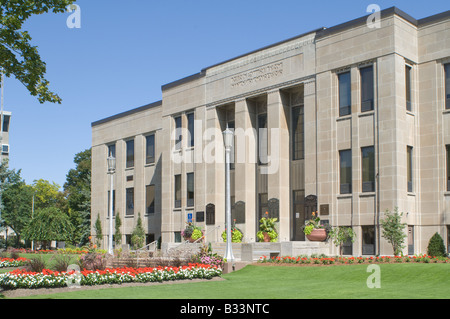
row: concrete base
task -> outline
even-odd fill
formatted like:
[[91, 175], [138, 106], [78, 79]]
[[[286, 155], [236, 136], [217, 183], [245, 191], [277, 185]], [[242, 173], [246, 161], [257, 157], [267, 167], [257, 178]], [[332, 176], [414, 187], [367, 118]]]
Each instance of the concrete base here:
[[223, 274], [225, 274], [242, 269], [243, 268], [247, 265], [251, 263], [248, 262], [236, 261], [232, 262], [228, 262], [224, 263]]

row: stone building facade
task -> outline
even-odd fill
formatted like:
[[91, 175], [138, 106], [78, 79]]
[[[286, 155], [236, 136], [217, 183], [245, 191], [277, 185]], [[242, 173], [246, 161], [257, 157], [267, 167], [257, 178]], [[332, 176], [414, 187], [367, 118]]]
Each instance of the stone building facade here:
[[[144, 222], [149, 242], [161, 238], [163, 243], [180, 242], [185, 223], [191, 220], [204, 229], [207, 241], [220, 243], [225, 221], [225, 170], [222, 132], [227, 126], [235, 131], [231, 170], [232, 217], [243, 232], [245, 242], [255, 242], [260, 218], [266, 215], [278, 217], [279, 242], [306, 241], [300, 226], [317, 210], [322, 221], [331, 225], [352, 227], [357, 235], [356, 242], [345, 244], [344, 253], [356, 255], [392, 254], [392, 248], [381, 235], [379, 225], [385, 211], [399, 209], [407, 226], [407, 246], [403, 253], [423, 253], [434, 232], [440, 233], [448, 248], [450, 217], [450, 11], [419, 20], [394, 7], [380, 12], [378, 24], [371, 24], [367, 16], [328, 28], [321, 28], [203, 69], [198, 73], [162, 86], [162, 100], [92, 123], [92, 228], [99, 215], [106, 235], [108, 227], [109, 178], [106, 165], [107, 154], [113, 153], [117, 159], [117, 169], [114, 175], [114, 210], [122, 219], [123, 242], [128, 242], [139, 214]], [[330, 253], [336, 253], [337, 249], [330, 244]]]

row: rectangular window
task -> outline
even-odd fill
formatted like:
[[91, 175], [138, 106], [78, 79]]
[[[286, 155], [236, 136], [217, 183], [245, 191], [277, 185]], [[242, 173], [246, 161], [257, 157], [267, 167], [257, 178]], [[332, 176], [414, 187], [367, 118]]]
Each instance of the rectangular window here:
[[[112, 201], [113, 199], [112, 211], [114, 217], [115, 215], [115, 190], [113, 190], [113, 196]], [[108, 211], [107, 213], [109, 217], [110, 211], [110, 192], [109, 189], [107, 194], [108, 206]]]
[[181, 175], [175, 175], [174, 182], [174, 207], [176, 208], [180, 208], [181, 206]]
[[373, 66], [369, 66], [360, 69], [361, 83], [361, 112], [370, 111], [374, 109], [374, 83]]
[[187, 116], [188, 127], [188, 131], [189, 135], [187, 141], [188, 144], [187, 147], [193, 147], [194, 145], [194, 113], [188, 113]]
[[257, 131], [258, 137], [258, 161], [259, 165], [262, 165], [267, 164], [268, 160], [268, 140], [267, 119], [267, 114], [259, 114], [258, 117], [258, 133]]
[[258, 195], [259, 217], [258, 221], [259, 220], [263, 217], [266, 217], [265, 213], [268, 212], [268, 194], [266, 193], [261, 193], [259, 194]]
[[3, 126], [2, 128], [3, 132], [7, 132], [9, 131], [10, 115], [5, 115], [4, 113], [3, 118]]
[[174, 118], [175, 123], [175, 148], [176, 150], [180, 150], [182, 145], [182, 120], [181, 116], [178, 116]]
[[294, 160], [303, 159], [304, 157], [304, 106], [297, 106], [292, 108], [292, 159]]
[[362, 230], [362, 254], [365, 255], [374, 255], [375, 253], [375, 227], [373, 226], [361, 226]]
[[[235, 150], [235, 145], [236, 137], [234, 134], [233, 143], [233, 144], [231, 148], [230, 157], [230, 170], [236, 169], [235, 168], [235, 163], [236, 159]], [[234, 132], [235, 130], [235, 121], [228, 121], [228, 123], [227, 124], [229, 129]]]
[[446, 109], [450, 109], [450, 63], [444, 65], [445, 81], [445, 107]]
[[149, 214], [153, 214], [155, 211], [155, 185], [147, 185], [146, 188], [146, 213]]
[[188, 179], [186, 180], [187, 186], [187, 206], [190, 207], [194, 206], [194, 185], [195, 187], [194, 178], [194, 173], [187, 173], [186, 178]]
[[407, 191], [409, 192], [413, 192], [413, 147], [409, 146], [407, 146]]
[[115, 159], [116, 157], [116, 145], [114, 144], [110, 144], [112, 145], [108, 145], [108, 150], [107, 157], [111, 156], [110, 155], [114, 157]]
[[134, 188], [127, 188], [126, 191], [126, 215], [134, 215]]
[[148, 164], [155, 163], [155, 135], [153, 134], [146, 136], [146, 164]]
[[446, 183], [447, 191], [450, 191], [450, 145], [447, 145], [446, 148]]
[[339, 152], [340, 160], [340, 193], [343, 194], [347, 194], [352, 193], [352, 157], [351, 150], [343, 150]]
[[407, 65], [405, 67], [405, 76], [406, 94], [406, 109], [407, 111], [411, 111], [412, 110], [411, 103], [411, 67]]
[[339, 89], [339, 116], [343, 116], [351, 114], [351, 81], [350, 72], [346, 72], [338, 75]]
[[361, 149], [362, 159], [362, 192], [375, 192], [375, 159], [374, 146], [369, 147], [364, 147]]
[[129, 168], [134, 167], [134, 140], [130, 140], [126, 141], [126, 168]]

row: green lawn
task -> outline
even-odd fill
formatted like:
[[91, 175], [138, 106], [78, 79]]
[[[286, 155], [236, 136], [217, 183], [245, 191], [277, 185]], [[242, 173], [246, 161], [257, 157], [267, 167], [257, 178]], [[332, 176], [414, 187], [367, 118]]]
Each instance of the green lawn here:
[[134, 287], [92, 290], [28, 297], [35, 298], [74, 299], [78, 298], [91, 299], [125, 299], [129, 298], [138, 299], [144, 298], [151, 299], [295, 299], [393, 299], [448, 299], [450, 295], [450, 264], [419, 264], [380, 264], [380, 288], [368, 288], [366, 282], [371, 273], [367, 271], [368, 265], [341, 265], [314, 267], [258, 266], [250, 265], [238, 271], [223, 275], [224, 281], [209, 281], [194, 283], [185, 283], [173, 285], [160, 285], [144, 287]]

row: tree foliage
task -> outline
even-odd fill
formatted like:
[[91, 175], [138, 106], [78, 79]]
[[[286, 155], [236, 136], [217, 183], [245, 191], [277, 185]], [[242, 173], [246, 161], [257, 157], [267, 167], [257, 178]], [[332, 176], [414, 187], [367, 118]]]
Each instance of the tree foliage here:
[[140, 213], [139, 212], [136, 226], [133, 231], [131, 237], [131, 242], [134, 249], [138, 249], [143, 247], [145, 242], [145, 231], [143, 227], [142, 221]]
[[49, 82], [45, 77], [46, 69], [46, 65], [39, 55], [37, 47], [31, 44], [32, 39], [28, 31], [22, 30], [23, 25], [26, 20], [32, 16], [43, 14], [48, 12], [61, 13], [65, 11], [67, 6], [73, 3], [76, 0], [49, 0], [43, 1], [21, 0], [0, 0], [0, 66], [4, 69], [4, 74], [9, 78], [12, 74], [17, 79], [25, 86], [32, 96], [37, 96], [40, 103], [48, 102], [57, 103], [61, 103], [61, 98], [57, 95], [49, 90]]
[[436, 232], [430, 239], [427, 248], [427, 254], [430, 256], [435, 256], [444, 257], [447, 255], [445, 249], [445, 247], [443, 239], [440, 235], [440, 234]]
[[384, 219], [380, 221], [383, 229], [382, 232], [382, 236], [392, 245], [394, 254], [397, 255], [401, 255], [402, 249], [406, 247], [404, 243], [407, 236], [405, 232], [405, 228], [407, 224], [401, 222], [403, 214], [398, 212], [398, 208], [396, 207], [393, 212], [386, 210]]
[[56, 207], [48, 207], [38, 210], [28, 226], [26, 228], [24, 232], [24, 237], [30, 240], [41, 241], [45, 243], [45, 247], [49, 241], [70, 241], [73, 230], [73, 227], [67, 215], [62, 212]]
[[348, 227], [340, 226], [338, 227], [332, 228], [329, 234], [330, 240], [331, 238], [333, 242], [339, 249], [340, 255], [342, 255], [342, 249], [344, 244], [348, 241], [354, 242], [356, 238], [356, 234], [351, 227]]
[[91, 149], [88, 149], [76, 154], [74, 160], [76, 167], [68, 172], [66, 176], [66, 182], [64, 185], [64, 192], [66, 196], [70, 219], [75, 227], [74, 241], [83, 245], [88, 243], [90, 234], [91, 216]]

